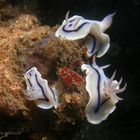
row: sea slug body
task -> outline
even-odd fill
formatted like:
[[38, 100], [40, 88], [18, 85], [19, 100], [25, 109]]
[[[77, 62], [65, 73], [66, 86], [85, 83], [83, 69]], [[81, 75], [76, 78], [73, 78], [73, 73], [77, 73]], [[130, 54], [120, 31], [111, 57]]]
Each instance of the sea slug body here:
[[112, 23], [113, 16], [116, 14], [114, 13], [107, 16], [101, 21], [94, 20], [90, 20], [86, 19], [81, 16], [76, 15], [70, 18], [68, 18], [69, 14], [69, 11], [66, 15], [65, 19], [62, 24], [58, 29], [55, 34], [55, 36], [60, 38], [63, 39], [74, 40], [85, 39], [86, 41], [85, 47], [88, 49], [87, 54], [88, 57], [92, 57], [96, 52], [96, 56], [99, 57], [101, 57], [106, 53], [109, 48], [110, 44], [110, 39], [108, 35], [103, 32], [110, 27]]
[[58, 105], [57, 95], [57, 91], [54, 87], [50, 87], [47, 80], [42, 78], [40, 73], [39, 72], [36, 67], [33, 67], [24, 74], [25, 79], [27, 87], [27, 89], [25, 93], [25, 95], [28, 100], [35, 101], [35, 102], [37, 105], [39, 107], [43, 109], [49, 109], [53, 107], [53, 105], [56, 109]]
[[116, 104], [121, 98], [117, 96], [117, 94], [123, 92], [126, 88], [126, 83], [123, 88], [120, 89], [119, 87], [120, 83], [121, 85], [122, 79], [118, 82], [115, 80], [114, 79], [116, 71], [114, 73], [110, 79], [105, 75], [103, 69], [96, 64], [95, 59], [94, 62], [93, 61], [92, 65], [86, 64], [82, 64], [81, 69], [84, 71], [86, 71], [86, 89], [89, 94], [90, 98], [85, 110], [87, 119], [90, 123], [94, 124], [98, 124], [102, 122], [104, 120], [115, 110], [116, 106]]

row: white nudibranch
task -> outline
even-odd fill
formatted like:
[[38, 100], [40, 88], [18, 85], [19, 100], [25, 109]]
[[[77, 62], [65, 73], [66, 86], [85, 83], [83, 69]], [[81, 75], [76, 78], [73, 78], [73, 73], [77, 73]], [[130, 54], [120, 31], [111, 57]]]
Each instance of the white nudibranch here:
[[[102, 122], [104, 120], [114, 111], [116, 107], [116, 103], [120, 100], [122, 100], [121, 98], [117, 96], [117, 94], [123, 92], [126, 88], [126, 83], [123, 88], [120, 89], [119, 85], [120, 85], [122, 81], [122, 77], [118, 83], [114, 78], [116, 73], [115, 71], [110, 79], [106, 77], [102, 68], [97, 65], [96, 64], [95, 60], [91, 65], [86, 64], [82, 64], [81, 69], [86, 72], [86, 89], [89, 94], [90, 98], [85, 110], [86, 116], [88, 121], [93, 124], [98, 124]], [[107, 66], [103, 67], [104, 68]]]
[[49, 109], [53, 107], [53, 105], [56, 109], [58, 105], [57, 95], [57, 91], [54, 87], [50, 87], [47, 80], [42, 78], [40, 73], [39, 72], [36, 67], [33, 67], [24, 74], [25, 79], [27, 87], [27, 89], [25, 93], [24, 93], [27, 99], [33, 101], [35, 101], [36, 105], [40, 108], [45, 109]]
[[88, 51], [87, 52], [87, 56], [90, 57], [92, 57], [96, 52], [96, 56], [99, 57], [103, 56], [107, 51], [109, 49], [110, 43], [110, 39], [108, 35], [103, 32], [110, 27], [112, 23], [113, 16], [116, 14], [114, 13], [107, 16], [101, 21], [94, 20], [90, 20], [86, 19], [81, 16], [76, 15], [70, 18], [68, 18], [69, 16], [69, 11], [66, 15], [65, 19], [62, 24], [58, 29], [55, 34], [55, 36], [60, 38], [61, 39], [76, 40], [85, 38], [84, 39], [86, 40], [85, 47], [86, 47]]

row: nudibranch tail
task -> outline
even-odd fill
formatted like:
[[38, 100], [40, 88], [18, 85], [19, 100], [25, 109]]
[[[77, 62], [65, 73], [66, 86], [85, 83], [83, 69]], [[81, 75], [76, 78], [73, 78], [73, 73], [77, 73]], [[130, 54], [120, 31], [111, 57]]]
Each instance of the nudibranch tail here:
[[107, 117], [115, 110], [116, 106], [116, 104], [121, 98], [117, 96], [118, 93], [123, 92], [126, 88], [126, 83], [123, 88], [118, 87], [120, 86], [122, 82], [122, 77], [118, 83], [116, 80], [114, 80], [116, 74], [116, 70], [113, 74], [110, 79], [105, 75], [103, 69], [97, 65], [96, 64], [95, 59], [91, 65], [86, 64], [82, 64], [81, 69], [86, 71], [86, 89], [89, 94], [90, 98], [85, 110], [87, 119], [90, 123], [95, 124], [97, 124], [108, 118]]
[[36, 67], [33, 67], [24, 74], [25, 79], [27, 87], [27, 89], [25, 93], [26, 98], [29, 100], [35, 101], [35, 103], [36, 103], [38, 107], [45, 109], [48, 109], [53, 107], [54, 106], [56, 108], [58, 104], [56, 89], [53, 88], [48, 85], [48, 81], [47, 80], [42, 78], [40, 73], [39, 72]]

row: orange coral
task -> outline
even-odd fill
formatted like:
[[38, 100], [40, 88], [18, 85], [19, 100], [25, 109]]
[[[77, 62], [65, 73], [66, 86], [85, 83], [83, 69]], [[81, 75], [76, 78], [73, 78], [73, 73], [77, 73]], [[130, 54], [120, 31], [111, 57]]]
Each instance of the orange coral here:
[[69, 68], [65, 67], [61, 68], [59, 70], [59, 75], [63, 81], [66, 86], [68, 87], [72, 87], [74, 85], [79, 86], [83, 84], [84, 82], [83, 78], [77, 73]]

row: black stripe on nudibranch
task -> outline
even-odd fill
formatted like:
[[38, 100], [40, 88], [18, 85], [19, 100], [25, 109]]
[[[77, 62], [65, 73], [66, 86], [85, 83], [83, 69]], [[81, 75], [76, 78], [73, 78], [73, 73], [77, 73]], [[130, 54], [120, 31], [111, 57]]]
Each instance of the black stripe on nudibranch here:
[[72, 19], [74, 20], [70, 20], [69, 23], [73, 22], [74, 21], [78, 19]]
[[[92, 49], [90, 53], [92, 54], [89, 59], [89, 64], [92, 65], [92, 59], [94, 55], [96, 55], [97, 54], [97, 51], [95, 53], [94, 51], [96, 46], [96, 38], [95, 38], [96, 37], [90, 34], [89, 36], [91, 36], [93, 40]], [[93, 52], [94, 52], [94, 53]], [[93, 53], [93, 54], [92, 53]]]
[[91, 36], [93, 40], [93, 42], [92, 49], [90, 53], [92, 54], [94, 52], [96, 45], [96, 40], [95, 36], [90, 34], [89, 36]]
[[93, 54], [92, 55], [89, 59], [89, 63], [92, 67], [92, 63], [94, 55], [95, 55], [96, 58], [97, 52], [96, 52]]
[[32, 87], [32, 85], [30, 79], [27, 78], [27, 80], [30, 86]]
[[92, 68], [96, 71], [98, 76], [97, 87], [98, 95], [98, 99], [96, 107], [94, 112], [97, 113], [99, 111], [100, 107], [100, 101], [101, 103], [100, 98], [100, 81], [101, 79], [100, 74], [96, 68], [95, 68], [91, 65]]
[[102, 108], [100, 107], [110, 99], [112, 98], [110, 97], [108, 97], [108, 98], [101, 102], [101, 103], [99, 108]]
[[63, 26], [62, 30], [65, 32], [76, 32], [80, 30], [84, 25], [89, 24], [89, 22], [85, 22], [81, 24], [78, 28], [73, 30], [69, 30], [65, 29], [66, 25], [64, 26]]
[[42, 93], [46, 100], [47, 101], [49, 102], [49, 100], [47, 96], [46, 96], [43, 88], [39, 82], [36, 74], [35, 73], [35, 77], [36, 81], [42, 92]]
[[91, 65], [92, 68], [97, 72], [98, 76], [97, 88], [98, 94], [98, 99], [96, 107], [94, 111], [96, 114], [102, 106], [104, 104], [112, 97], [109, 97], [101, 102], [100, 99], [101, 95], [100, 90], [100, 85], [101, 77], [99, 71]]
[[32, 73], [32, 68], [29, 72], [28, 70], [27, 76], [28, 75], [31, 77], [32, 76], [31, 71]]

